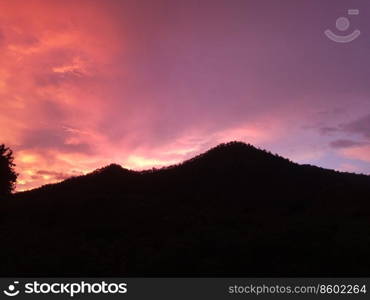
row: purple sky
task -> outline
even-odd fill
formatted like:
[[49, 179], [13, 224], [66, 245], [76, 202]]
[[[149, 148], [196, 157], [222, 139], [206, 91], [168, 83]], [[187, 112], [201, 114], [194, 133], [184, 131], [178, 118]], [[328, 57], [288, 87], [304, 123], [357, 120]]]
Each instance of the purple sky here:
[[[295, 0], [169, 1], [29, 1], [16, 1], [1, 3], [0, 47], [4, 54], [0, 61], [0, 98], [5, 107], [0, 113], [1, 128], [6, 128], [2, 139], [16, 151], [21, 178], [17, 188], [25, 189], [61, 179], [70, 175], [84, 173], [111, 162], [137, 169], [169, 164], [191, 157], [218, 143], [236, 139], [251, 143], [299, 162], [347, 171], [370, 173], [370, 1]], [[337, 43], [324, 36], [325, 29], [331, 29], [335, 34], [346, 35], [358, 29], [362, 34], [351, 43]], [[341, 32], [336, 27], [337, 17], [348, 17], [351, 23], [348, 30]], [[360, 15], [348, 16], [347, 9], [359, 9]]]

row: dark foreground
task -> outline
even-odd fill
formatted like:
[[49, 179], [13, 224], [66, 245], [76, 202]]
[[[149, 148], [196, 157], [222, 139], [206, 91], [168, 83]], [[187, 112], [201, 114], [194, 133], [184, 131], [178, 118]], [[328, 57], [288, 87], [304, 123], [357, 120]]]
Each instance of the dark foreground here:
[[112, 165], [85, 176], [70, 179], [62, 183], [15, 195], [0, 204], [0, 276], [121, 276], [262, 276], [266, 277], [287, 276], [370, 276], [370, 176], [340, 173], [311, 166], [300, 166], [282, 158], [241, 143], [229, 143], [215, 148], [202, 155], [180, 165], [156, 171], [134, 172]]

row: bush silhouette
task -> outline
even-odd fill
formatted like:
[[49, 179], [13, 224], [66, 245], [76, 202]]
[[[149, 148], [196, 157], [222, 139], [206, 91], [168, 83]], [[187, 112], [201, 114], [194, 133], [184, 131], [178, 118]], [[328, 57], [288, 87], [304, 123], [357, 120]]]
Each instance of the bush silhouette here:
[[0, 197], [8, 195], [14, 190], [17, 177], [17, 175], [14, 170], [15, 163], [14, 165], [13, 160], [14, 162], [13, 152], [3, 144], [1, 144], [0, 147]]

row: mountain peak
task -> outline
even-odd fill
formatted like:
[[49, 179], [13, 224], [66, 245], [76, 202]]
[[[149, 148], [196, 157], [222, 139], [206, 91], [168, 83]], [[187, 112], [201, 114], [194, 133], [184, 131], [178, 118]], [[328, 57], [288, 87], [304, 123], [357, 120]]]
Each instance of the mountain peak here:
[[121, 165], [113, 163], [98, 169], [93, 172], [94, 173], [110, 173], [117, 172], [128, 171], [130, 170], [123, 168]]
[[271, 162], [280, 163], [291, 163], [289, 160], [265, 150], [256, 147], [250, 144], [238, 141], [234, 141], [226, 143], [222, 143], [199, 155], [183, 163], [186, 164], [192, 162], [205, 160], [210, 161], [215, 165], [222, 165], [222, 162], [237, 162], [243, 164], [248, 163], [249, 166], [252, 163], [256, 165], [259, 164], [270, 164]]
[[234, 150], [244, 150], [242, 151], [249, 150], [253, 150], [264, 151], [257, 148], [251, 144], [239, 141], [230, 141], [232, 142], [222, 143], [220, 144], [209, 150], [209, 151], [216, 150], [222, 150], [227, 151]]

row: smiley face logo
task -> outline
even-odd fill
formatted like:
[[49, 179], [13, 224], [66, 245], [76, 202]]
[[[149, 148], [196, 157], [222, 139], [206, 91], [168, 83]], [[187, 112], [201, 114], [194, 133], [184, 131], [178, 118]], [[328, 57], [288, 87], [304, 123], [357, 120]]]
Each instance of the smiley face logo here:
[[16, 296], [21, 292], [18, 290], [16, 290], [16, 285], [20, 283], [18, 281], [14, 281], [14, 283], [9, 285], [7, 290], [5, 290], [3, 291], [5, 295], [12, 297]]
[[[352, 33], [345, 35], [338, 35], [333, 32], [329, 29], [328, 29], [323, 33], [331, 40], [338, 43], [348, 43], [353, 41], [359, 37], [361, 33], [358, 29], [354, 30]], [[339, 17], [336, 21], [336, 27], [338, 31], [342, 31], [343, 32], [347, 30], [350, 26], [350, 20], [346, 17]], [[352, 9], [348, 10], [348, 15], [359, 15], [359, 10], [357, 9]]]

